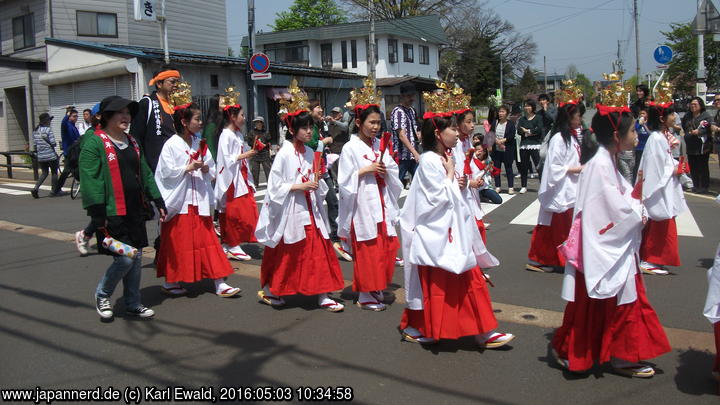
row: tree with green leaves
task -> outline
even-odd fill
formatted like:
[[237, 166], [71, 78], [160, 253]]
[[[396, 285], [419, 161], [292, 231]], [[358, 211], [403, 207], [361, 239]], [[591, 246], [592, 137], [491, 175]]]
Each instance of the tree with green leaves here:
[[277, 13], [274, 25], [272, 26], [274, 31], [280, 31], [316, 27], [344, 23], [348, 22], [347, 13], [332, 0], [296, 0], [289, 10]]
[[595, 98], [595, 91], [592, 83], [587, 76], [582, 73], [577, 73], [575, 80], [577, 85], [583, 92], [584, 98], [586, 102], [592, 102]]
[[[665, 44], [673, 49], [674, 56], [669, 65], [667, 74], [674, 86], [677, 93], [689, 95], [694, 93], [695, 83], [696, 83], [698, 36], [693, 33], [690, 22], [683, 24], [671, 24], [669, 32], [661, 32], [666, 38]], [[712, 35], [704, 35], [704, 61], [706, 69], [706, 81], [708, 88], [716, 88], [720, 86], [720, 42], [713, 41]]]
[[[377, 19], [397, 19], [401, 18], [434, 14], [441, 16], [443, 18], [452, 14], [457, 9], [464, 9], [472, 6], [477, 1], [473, 0], [373, 0], [374, 14]], [[354, 8], [363, 10], [357, 14], [358, 17], [365, 18], [369, 9], [370, 0], [344, 0], [345, 3]]]
[[528, 65], [524, 70], [523, 74], [518, 83], [511, 88], [506, 98], [515, 101], [523, 101], [530, 96], [536, 95], [539, 90], [539, 86], [536, 79], [536, 75]]

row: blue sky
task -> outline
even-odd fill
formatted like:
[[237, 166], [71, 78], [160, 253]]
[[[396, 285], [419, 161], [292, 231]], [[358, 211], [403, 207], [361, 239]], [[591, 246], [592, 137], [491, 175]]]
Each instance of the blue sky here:
[[[548, 73], [564, 73], [568, 65], [573, 63], [592, 80], [599, 80], [602, 72], [609, 72], [617, 50], [617, 40], [621, 41], [621, 52], [628, 77], [635, 73], [635, 52], [634, 31], [632, 27], [632, 0], [488, 0], [486, 5], [514, 24], [519, 32], [531, 34], [539, 49], [533, 67], [542, 71], [543, 55], [547, 57]], [[640, 62], [642, 74], [655, 70], [656, 66], [652, 56], [654, 48], [662, 43], [663, 37], [660, 32], [668, 30], [671, 22], [689, 22], [695, 17], [696, 0], [638, 0], [640, 33]], [[237, 51], [242, 36], [247, 34], [247, 0], [227, 0], [228, 16], [228, 35], [231, 46]], [[269, 24], [273, 23], [277, 12], [288, 9], [294, 0], [255, 0], [257, 29], [271, 31]]]

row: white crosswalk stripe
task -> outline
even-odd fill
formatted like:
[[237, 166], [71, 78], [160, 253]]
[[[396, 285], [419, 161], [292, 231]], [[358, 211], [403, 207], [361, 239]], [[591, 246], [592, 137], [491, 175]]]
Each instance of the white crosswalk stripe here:
[[[703, 235], [691, 212], [689, 210], [677, 216], [676, 220], [678, 236], [699, 237], [703, 237]], [[517, 216], [509, 223], [519, 225], [527, 225], [532, 226], [536, 225], [540, 207], [540, 202], [536, 199], [529, 205]]]
[[[29, 190], [34, 188], [34, 184], [24, 183], [0, 182], [0, 185], [5, 186], [15, 187], [23, 189], [27, 189]], [[29, 194], [29, 191], [23, 191], [19, 193], [10, 193], [6, 191], [11, 189], [1, 188], [0, 193], [15, 195], [22, 195]], [[42, 190], [49, 191], [53, 190], [51, 186], [43, 185], [39, 187]], [[68, 192], [70, 191], [70, 187], [63, 187], [62, 190]], [[70, 178], [69, 181], [73, 181]]]

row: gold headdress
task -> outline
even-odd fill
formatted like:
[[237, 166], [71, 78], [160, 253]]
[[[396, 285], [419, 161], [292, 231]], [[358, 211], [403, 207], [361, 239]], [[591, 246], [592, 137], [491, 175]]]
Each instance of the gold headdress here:
[[350, 94], [350, 101], [345, 106], [356, 111], [356, 116], [359, 109], [365, 110], [372, 105], [380, 106], [382, 98], [382, 93], [376, 89], [375, 81], [370, 74], [363, 82], [364, 86], [363, 88], [352, 90]]
[[562, 107], [567, 104], [577, 104], [580, 100], [583, 94], [582, 89], [579, 88], [574, 80], [570, 79], [562, 81], [563, 87], [555, 95], [555, 99], [559, 106]]
[[232, 86], [225, 89], [225, 95], [220, 96], [219, 103], [220, 107], [226, 110], [232, 107], [240, 107], [239, 101], [238, 101], [240, 97], [240, 93]]
[[605, 110], [610, 109], [617, 111], [631, 111], [627, 108], [629, 96], [629, 94], [633, 91], [629, 83], [622, 85], [622, 76], [624, 72], [615, 72], [610, 74], [602, 74], [605, 80], [615, 81], [605, 88], [601, 90], [601, 102], [599, 105], [605, 108]]
[[307, 94], [298, 85], [297, 79], [293, 79], [289, 88], [288, 89], [291, 96], [291, 100], [281, 99], [280, 102], [280, 108], [286, 110], [289, 116], [295, 116], [304, 111], [309, 111], [309, 102]]
[[185, 81], [181, 81], [177, 86], [176, 90], [172, 92], [169, 96], [169, 101], [174, 107], [175, 111], [189, 107], [192, 102], [192, 96], [191, 85]]
[[654, 99], [656, 104], [663, 105], [669, 105], [673, 103], [672, 96], [673, 92], [673, 88], [670, 82], [666, 81], [661, 81], [658, 85]]
[[447, 117], [463, 112], [471, 110], [470, 105], [471, 96], [464, 93], [464, 89], [454, 84], [446, 82], [437, 81], [435, 85], [439, 88], [431, 92], [423, 92], [423, 96], [426, 106], [426, 112], [422, 118]]

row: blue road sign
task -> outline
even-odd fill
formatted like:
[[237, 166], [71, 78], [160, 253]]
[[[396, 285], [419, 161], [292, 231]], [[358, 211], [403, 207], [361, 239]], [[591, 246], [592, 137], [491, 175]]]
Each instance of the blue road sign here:
[[250, 66], [251, 70], [255, 73], [264, 73], [268, 71], [270, 63], [269, 59], [267, 55], [263, 53], [257, 53], [251, 56], [250, 62]]
[[667, 46], [663, 45], [657, 47], [654, 52], [654, 58], [656, 62], [663, 65], [667, 64], [671, 61], [673, 56], [673, 52], [671, 48]]

